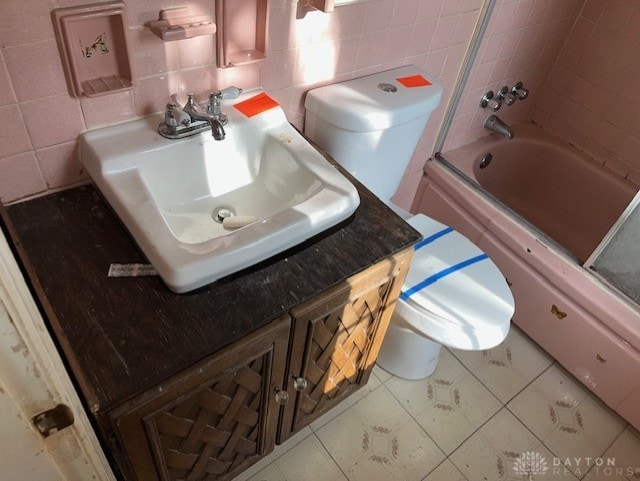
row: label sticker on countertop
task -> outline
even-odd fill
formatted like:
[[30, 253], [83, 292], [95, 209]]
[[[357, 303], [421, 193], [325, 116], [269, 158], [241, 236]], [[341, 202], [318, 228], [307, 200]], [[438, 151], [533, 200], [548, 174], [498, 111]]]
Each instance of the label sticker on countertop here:
[[418, 74], [410, 76], [395, 79], [404, 86], [410, 88], [428, 86], [433, 85], [428, 80], [421, 75]]
[[109, 268], [108, 277], [129, 277], [152, 276], [158, 274], [157, 270], [150, 264], [134, 263], [124, 264], [112, 263]]
[[252, 117], [265, 111], [278, 106], [279, 104], [265, 93], [264, 92], [234, 105], [235, 108], [248, 117]]

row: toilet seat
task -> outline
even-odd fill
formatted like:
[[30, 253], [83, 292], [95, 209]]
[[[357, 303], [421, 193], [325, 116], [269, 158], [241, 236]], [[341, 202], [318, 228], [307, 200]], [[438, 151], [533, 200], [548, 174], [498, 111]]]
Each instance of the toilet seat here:
[[502, 342], [508, 333], [511, 319], [514, 311], [514, 299], [503, 275], [486, 254], [468, 239], [453, 229], [422, 214], [417, 214], [406, 221], [423, 235], [423, 240], [415, 246], [414, 256], [402, 290], [401, 299], [396, 308], [397, 316], [403, 318], [410, 327], [437, 342], [454, 348], [479, 350], [488, 349]]

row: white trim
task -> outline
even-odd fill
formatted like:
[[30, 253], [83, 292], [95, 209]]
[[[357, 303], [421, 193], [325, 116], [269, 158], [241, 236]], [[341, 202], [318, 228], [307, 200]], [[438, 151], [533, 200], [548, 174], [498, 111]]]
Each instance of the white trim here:
[[22, 413], [25, 420], [29, 420], [43, 408], [42, 401], [33, 402], [34, 395], [45, 390], [51, 407], [61, 403], [70, 407], [74, 414], [75, 420], [73, 425], [42, 440], [44, 445], [56, 464], [60, 472], [66, 481], [84, 481], [88, 480], [115, 481], [115, 477], [111, 470], [77, 394], [45, 325], [43, 320], [4, 235], [0, 231], [0, 301], [4, 306], [19, 338], [21, 352], [14, 352], [17, 362], [19, 357], [27, 357], [38, 372], [33, 378], [39, 378], [37, 383], [25, 378], [24, 372], [11, 371], [11, 366], [3, 366], [3, 384], [13, 391], [13, 397]]

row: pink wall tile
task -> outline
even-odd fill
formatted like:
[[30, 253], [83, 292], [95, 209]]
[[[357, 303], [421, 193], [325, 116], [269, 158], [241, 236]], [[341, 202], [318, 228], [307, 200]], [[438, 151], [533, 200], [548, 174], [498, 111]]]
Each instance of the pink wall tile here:
[[[3, 53], [10, 78], [13, 79], [13, 85], [18, 101], [21, 101], [64, 93], [68, 90], [56, 41], [52, 38], [44, 41], [4, 48]], [[40, 68], [34, 69], [34, 64]], [[47, 75], [42, 75], [43, 70]]]
[[21, 112], [17, 105], [7, 105], [0, 108], [0, 118], [5, 119], [3, 127], [0, 131], [0, 158], [6, 157], [25, 152], [31, 150], [32, 147], [27, 130], [25, 126]]
[[[640, 4], [623, 0], [587, 0], [558, 59], [558, 64], [570, 72], [570, 80], [563, 86], [556, 72], [547, 79], [546, 87], [558, 95], [568, 97], [581, 108], [575, 118], [575, 127], [584, 137], [579, 147], [620, 175], [628, 175], [640, 167], [639, 147], [640, 127], [640, 100], [634, 90], [640, 80]], [[552, 114], [543, 125], [548, 130], [554, 132], [557, 125], [553, 123], [558, 117], [556, 112], [549, 112], [548, 105], [544, 105], [542, 98], [537, 98], [537, 107]], [[570, 130], [559, 135], [568, 140], [572, 134]]]
[[583, 18], [596, 22], [598, 21], [608, 3], [601, 0], [586, 0], [582, 14]]
[[458, 16], [448, 16], [450, 17], [445, 17], [438, 20], [431, 44], [431, 49], [435, 50], [449, 47], [452, 42], [452, 37], [451, 33], [454, 32], [458, 21]]
[[469, 11], [471, 12], [466, 12], [459, 15], [454, 35], [452, 41], [452, 45], [467, 44], [472, 36], [478, 21], [479, 11]]
[[[210, 90], [234, 84], [244, 88], [262, 85], [282, 104], [293, 123], [302, 128], [304, 93], [314, 86], [344, 80], [411, 63], [423, 68], [443, 84], [443, 102], [433, 113], [417, 152], [406, 173], [401, 189], [404, 202], [409, 205], [425, 160], [430, 155], [482, 5], [484, 0], [380, 0], [339, 7], [332, 13], [310, 12], [303, 18], [296, 18], [296, 2], [289, 0], [271, 0], [270, 5], [270, 32], [266, 62], [219, 70], [215, 65], [215, 44], [211, 36], [166, 44], [153, 36], [144, 25], [157, 18], [162, 8], [186, 4], [185, 0], [135, 0], [126, 3], [137, 83], [132, 92], [79, 100], [70, 98], [60, 72], [50, 19], [50, 4], [66, 6], [76, 3], [72, 0], [3, 0], [0, 30], [3, 47], [0, 63], [0, 103], [17, 115], [9, 139], [0, 153], [0, 162], [21, 152], [32, 153], [40, 162], [40, 168], [28, 170], [34, 174], [33, 188], [43, 190], [45, 178], [51, 188], [74, 183], [82, 176], [76, 171], [73, 145], [78, 134], [83, 130], [161, 111], [172, 93], [177, 93], [182, 101], [187, 90], [195, 91], [199, 98], [205, 98]], [[565, 31], [574, 19], [570, 14], [582, 0], [563, 0], [560, 8], [548, 0], [500, 0], [478, 63], [472, 71], [469, 92], [464, 98], [464, 117], [456, 122], [457, 139], [470, 138], [483, 133], [475, 94], [523, 79], [537, 86], [547, 74], [569, 32]], [[200, 14], [213, 14], [214, 3], [210, 0], [191, 0], [188, 6]], [[523, 116], [533, 100], [506, 113], [509, 119]], [[54, 112], [59, 122], [46, 125], [44, 112]], [[29, 57], [36, 60], [23, 64], [19, 59]], [[601, 74], [598, 83], [612, 82]], [[540, 115], [554, 116], [539, 109]], [[4, 165], [17, 166], [14, 160]], [[46, 49], [37, 48], [39, 41]], [[3, 77], [5, 63], [8, 74]]]
[[630, 2], [619, 0], [612, 0], [607, 2], [598, 21], [598, 25], [601, 26], [608, 27], [613, 30], [619, 31], [625, 27], [635, 10], [634, 6]]
[[211, 64], [216, 55], [215, 41], [213, 36], [201, 36], [187, 39], [177, 42], [178, 60], [180, 69], [186, 69], [203, 66]]
[[180, 84], [180, 76], [178, 72], [171, 72], [166, 75], [157, 76], [139, 80], [134, 89], [134, 100], [137, 115], [142, 116], [148, 115], [162, 110], [165, 106], [172, 94], [185, 94], [181, 91]]
[[70, 142], [42, 149], [36, 151], [39, 166], [48, 188], [57, 188], [74, 184], [87, 179], [88, 176], [81, 165], [78, 158], [78, 147], [76, 141]]
[[518, 2], [512, 2], [510, 3], [504, 3], [496, 5], [489, 26], [489, 30], [492, 36], [493, 35], [510, 31], [513, 19], [514, 19], [518, 6]]
[[164, 42], [155, 35], [147, 28], [141, 26], [129, 29], [129, 37], [133, 51], [133, 56], [136, 68], [136, 73], [139, 78], [143, 78], [164, 73], [168, 71], [174, 71], [179, 69], [178, 50], [178, 42]]
[[292, 48], [296, 47], [295, 36], [292, 27], [295, 21], [296, 11], [296, 5], [291, 3], [287, 3], [283, 5], [276, 5], [271, 7], [271, 13], [269, 17], [269, 41], [267, 47], [269, 51], [275, 51]]
[[420, 4], [419, 9], [417, 13], [417, 21], [422, 21], [439, 18], [445, 2], [445, 0], [422, 0]]
[[[561, 52], [582, 5], [584, 0], [565, 0], [558, 2], [547, 0], [527, 0], [505, 1], [496, 4], [486, 33], [470, 74], [463, 96], [464, 102], [460, 103], [454, 117], [455, 131], [447, 137], [443, 150], [447, 151], [489, 133], [482, 125], [490, 113], [481, 109], [478, 104], [482, 93], [491, 90], [495, 92], [505, 85], [509, 88], [517, 81], [523, 81], [531, 93], [526, 102], [518, 101], [511, 107], [504, 107], [498, 112], [499, 118], [511, 123], [522, 122], [535, 114], [537, 121], [555, 125], [565, 132], [568, 128], [561, 123], [575, 116], [579, 106], [578, 102], [560, 96], [558, 92], [566, 92], [566, 87], [572, 76], [572, 67], [579, 61], [571, 55], [582, 55], [584, 48], [566, 49], [563, 65], [556, 64], [556, 60]], [[591, 21], [582, 23], [582, 36], [589, 38], [597, 26]], [[583, 91], [589, 90], [582, 80], [573, 82], [576, 89]], [[480, 92], [475, 104], [466, 94]], [[601, 83], [612, 82], [603, 74], [599, 74]], [[535, 106], [536, 99], [541, 99], [539, 107]], [[548, 87], [541, 88], [546, 80]]]
[[294, 50], [289, 49], [271, 53], [264, 62], [262, 66], [262, 75], [265, 80], [262, 86], [267, 90], [276, 90], [285, 88], [293, 84], [295, 72], [296, 55]]
[[[34, 148], [37, 149], [75, 140], [85, 127], [79, 100], [64, 94], [59, 96], [48, 97], [21, 103], [20, 108]], [[51, 115], [45, 115], [44, 112], [51, 112]], [[54, 117], [56, 122], [51, 122]]]
[[523, 0], [518, 2], [516, 11], [512, 19], [510, 27], [513, 29], [521, 28], [529, 25], [528, 21], [534, 6], [535, 6], [535, 0]]
[[[173, 93], [178, 92], [178, 100], [181, 105], [186, 101], [188, 93], [195, 93], [196, 99], [200, 102], [208, 102], [210, 92], [216, 89], [215, 70], [206, 66], [180, 70], [179, 75], [180, 80], [179, 87], [170, 91]], [[164, 107], [159, 110], [165, 110]]]
[[379, 65], [382, 61], [383, 52], [379, 45], [379, 41], [381, 40], [381, 34], [377, 32], [361, 36], [361, 38], [357, 55], [355, 69], [360, 70]]
[[47, 187], [40, 171], [34, 151], [31, 151], [8, 157], [0, 158], [0, 201], [4, 204], [11, 202], [23, 197], [45, 191]]
[[392, 28], [388, 31], [385, 43], [383, 47], [383, 62], [389, 62], [398, 57], [403, 58], [407, 51], [411, 38], [413, 28], [410, 26], [399, 26], [401, 27]]
[[15, 103], [16, 99], [15, 95], [13, 91], [13, 87], [9, 78], [5, 63], [0, 55], [0, 106]]
[[134, 98], [132, 90], [93, 98], [81, 98], [80, 101], [82, 111], [87, 129], [89, 129], [134, 119], [136, 116]]
[[[394, 2], [370, 2], [365, 4], [365, 11], [363, 27], [363, 32], [374, 32], [387, 29], [390, 25], [394, 7]], [[421, 22], [427, 19], [425, 18], [421, 18]]]
[[415, 21], [415, 13], [419, 8], [420, 0], [396, 0], [391, 20], [391, 27], [395, 27], [405, 25], [412, 25]]
[[[415, 24], [412, 31], [406, 53], [407, 56], [416, 55], [425, 51], [425, 45], [430, 45], [435, 32], [437, 20], [430, 20], [432, 21], [423, 22]], [[378, 43], [373, 41], [374, 46]]]
[[2, 12], [0, 15], [0, 39], [2, 39], [2, 46], [5, 47], [40, 41], [46, 39], [53, 38], [54, 34], [50, 14], [50, 2], [39, 0], [35, 1], [13, 0], [2, 0]]

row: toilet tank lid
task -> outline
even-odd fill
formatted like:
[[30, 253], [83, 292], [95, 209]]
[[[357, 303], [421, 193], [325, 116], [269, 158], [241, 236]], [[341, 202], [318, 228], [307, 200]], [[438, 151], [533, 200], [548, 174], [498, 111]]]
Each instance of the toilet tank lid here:
[[[442, 87], [422, 70], [414, 65], [410, 65], [399, 68], [311, 90], [306, 95], [305, 108], [330, 123], [342, 129], [364, 132], [383, 129], [402, 124], [431, 113], [439, 104], [442, 94]], [[386, 91], [379, 85], [390, 84], [392, 92]], [[402, 80], [410, 85], [412, 80], [419, 85], [413, 86], [405, 86]], [[420, 78], [427, 80], [424, 83]]]

